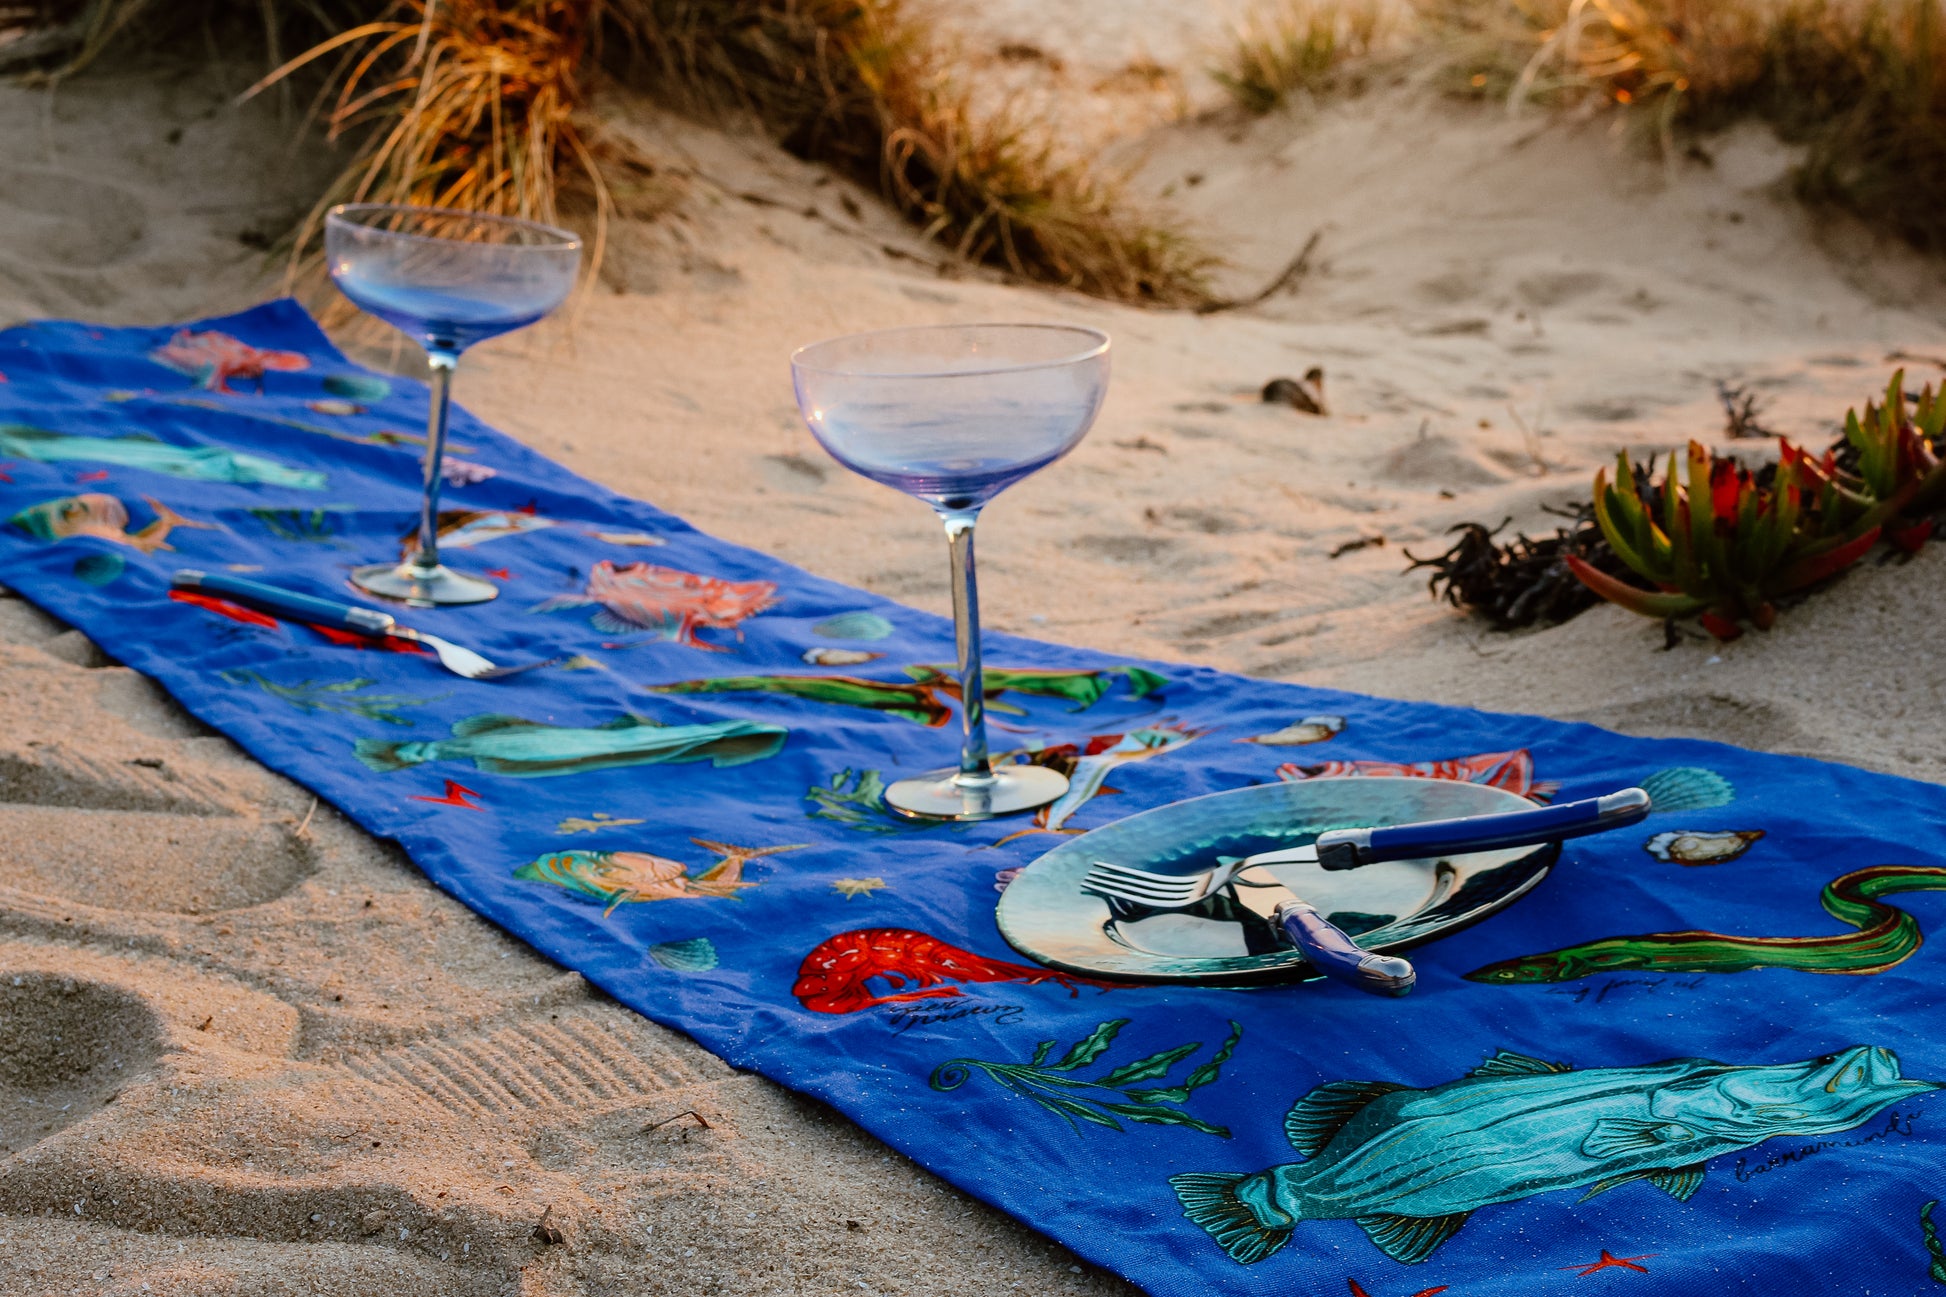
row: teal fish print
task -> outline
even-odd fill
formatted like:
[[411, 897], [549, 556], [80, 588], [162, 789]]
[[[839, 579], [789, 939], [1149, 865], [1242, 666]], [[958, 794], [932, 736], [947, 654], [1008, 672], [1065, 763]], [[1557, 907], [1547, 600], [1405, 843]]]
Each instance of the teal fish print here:
[[17, 424], [0, 424], [0, 458], [24, 459], [47, 463], [74, 461], [112, 464], [195, 481], [240, 484], [261, 484], [312, 490], [324, 489], [327, 479], [323, 472], [296, 469], [264, 457], [212, 447], [181, 447], [144, 435], [97, 437], [53, 432]]
[[456, 722], [448, 739], [403, 741], [360, 739], [354, 749], [359, 760], [374, 771], [391, 772], [434, 761], [470, 761], [482, 772], [519, 777], [552, 777], [627, 766], [709, 760], [718, 769], [767, 758], [781, 749], [789, 731], [784, 727], [754, 722], [726, 721], [695, 725], [664, 726], [643, 717], [628, 715], [594, 728], [560, 727], [506, 715], [479, 715]]
[[1833, 1055], [1788, 1064], [1737, 1066], [1696, 1059], [1580, 1071], [1501, 1050], [1459, 1080], [1420, 1090], [1388, 1082], [1341, 1081], [1322, 1085], [1297, 1102], [1285, 1119], [1285, 1135], [1305, 1160], [1249, 1174], [1187, 1173], [1170, 1178], [1187, 1217], [1208, 1232], [1236, 1262], [1252, 1264], [1279, 1250], [1303, 1220], [1352, 1219], [1394, 1261], [1423, 1263], [1480, 1208], [1554, 1190], [1587, 1187], [1583, 1199], [1639, 1179], [1683, 1201], [1700, 1187], [1706, 1159], [1753, 1147], [1773, 1137], [1827, 1135], [1855, 1128], [1894, 1102], [1939, 1086], [1902, 1078], [1897, 1056], [1882, 1048], [1858, 1046]]

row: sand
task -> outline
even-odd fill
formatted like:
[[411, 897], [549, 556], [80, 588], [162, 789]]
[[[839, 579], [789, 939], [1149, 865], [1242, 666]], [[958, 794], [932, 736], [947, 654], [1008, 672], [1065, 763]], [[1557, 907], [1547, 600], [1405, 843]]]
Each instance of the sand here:
[[[1014, 68], [1054, 105], [1091, 102], [1114, 72], [1147, 61], [1167, 75], [1099, 137], [1147, 195], [1174, 202], [1231, 259], [1226, 286], [1254, 289], [1321, 230], [1310, 275], [1258, 309], [1203, 318], [1114, 307], [950, 265], [857, 190], [752, 141], [615, 104], [645, 146], [672, 161], [671, 212], [621, 228], [603, 285], [564, 323], [480, 349], [459, 380], [473, 410], [579, 471], [811, 570], [944, 612], [944, 552], [924, 510], [826, 462], [796, 420], [783, 359], [791, 346], [831, 333], [901, 323], [1010, 318], [1098, 323], [1115, 335], [1118, 375], [1103, 419], [1077, 454], [994, 505], [980, 542], [989, 624], [1078, 645], [1185, 660], [1276, 678], [1596, 721], [1631, 733], [1699, 735], [1946, 780], [1936, 732], [1946, 685], [1929, 665], [1946, 598], [1937, 546], [1904, 567], [1866, 566], [1762, 635], [1663, 650], [1660, 627], [1608, 608], [1535, 634], [1495, 636], [1433, 601], [1402, 562], [1466, 518], [1537, 527], [1615, 451], [1721, 437], [1714, 380], [1748, 384], [1775, 426], [1819, 443], [1843, 408], [1884, 383], [1891, 351], [1926, 352], [1941, 323], [1939, 267], [1783, 196], [1790, 154], [1755, 130], [1710, 142], [1708, 160], [1653, 161], [1600, 121], [1572, 124], [1454, 104], [1406, 85], [1249, 124], [1182, 116], [1219, 22], [1083, 23], [1128, 1], [990, 7], [968, 22], [968, 66]], [[625, 1011], [431, 888], [409, 862], [189, 719], [153, 686], [16, 597], [0, 603], [0, 1294], [1128, 1293], [1127, 1287], [892, 1154], [847, 1122]], [[248, 75], [114, 67], [46, 96], [0, 88], [0, 321], [55, 315], [148, 324], [237, 308], [275, 289], [262, 240], [301, 207], [316, 165], [267, 106], [235, 114], [224, 100]], [[1263, 382], [1324, 366], [1329, 417], [1262, 404]]]

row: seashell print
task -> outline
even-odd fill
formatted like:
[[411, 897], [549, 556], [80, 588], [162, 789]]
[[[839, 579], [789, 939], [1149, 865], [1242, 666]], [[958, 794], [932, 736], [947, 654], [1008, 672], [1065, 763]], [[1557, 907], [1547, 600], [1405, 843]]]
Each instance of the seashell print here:
[[658, 943], [649, 946], [649, 955], [660, 966], [678, 972], [700, 972], [712, 970], [718, 966], [719, 959], [717, 950], [708, 938], [694, 938], [686, 940]]
[[1737, 859], [1766, 834], [1764, 830], [1722, 831], [1694, 831], [1678, 830], [1656, 834], [1645, 842], [1644, 849], [1659, 860], [1691, 866], [1718, 864]]
[[306, 403], [308, 409], [318, 414], [339, 417], [349, 417], [364, 414], [367, 408], [355, 402], [337, 398], [310, 401]]
[[1270, 746], [1299, 746], [1330, 740], [1344, 729], [1346, 722], [1342, 716], [1319, 715], [1305, 717], [1270, 733], [1249, 737], [1238, 741]]
[[1658, 771], [1642, 780], [1640, 786], [1651, 796], [1653, 812], [1659, 813], [1708, 809], [1726, 805], [1735, 799], [1735, 787], [1723, 776], [1705, 768], [1685, 767]]
[[808, 664], [819, 666], [852, 666], [872, 661], [884, 657], [883, 653], [852, 649], [824, 647], [815, 647], [805, 651], [801, 659]]
[[813, 633], [825, 638], [873, 641], [887, 638], [893, 634], [895, 627], [885, 618], [872, 612], [853, 612], [830, 617], [812, 626]]

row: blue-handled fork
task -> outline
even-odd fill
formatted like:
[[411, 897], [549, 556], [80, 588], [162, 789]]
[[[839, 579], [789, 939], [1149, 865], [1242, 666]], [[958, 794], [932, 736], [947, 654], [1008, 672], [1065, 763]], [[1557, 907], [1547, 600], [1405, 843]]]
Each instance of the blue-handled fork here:
[[344, 604], [248, 580], [191, 569], [177, 570], [172, 579], [173, 588], [210, 594], [258, 610], [289, 619], [346, 630], [374, 639], [397, 639], [420, 644], [431, 650], [445, 669], [472, 680], [494, 680], [566, 661], [561, 656], [547, 661], [500, 667], [480, 654], [423, 631], [400, 625], [388, 612]]

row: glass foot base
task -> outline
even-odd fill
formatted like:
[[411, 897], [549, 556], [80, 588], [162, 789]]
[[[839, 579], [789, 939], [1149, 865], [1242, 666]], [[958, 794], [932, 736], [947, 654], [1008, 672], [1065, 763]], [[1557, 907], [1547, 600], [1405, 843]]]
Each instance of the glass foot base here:
[[431, 569], [423, 569], [407, 564], [375, 564], [354, 569], [350, 576], [354, 585], [375, 595], [404, 602], [413, 607], [474, 604], [489, 601], [497, 597], [500, 589], [489, 582], [454, 572], [442, 564]]
[[1010, 765], [995, 768], [991, 782], [981, 786], [960, 783], [958, 776], [925, 776], [901, 780], [890, 785], [884, 794], [887, 805], [897, 813], [913, 818], [951, 820], [983, 820], [1037, 809], [1058, 799], [1068, 788], [1069, 780], [1057, 771], [1034, 765]]

